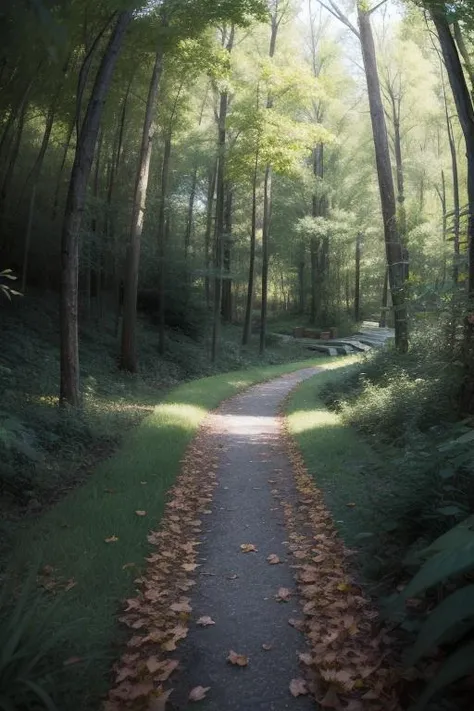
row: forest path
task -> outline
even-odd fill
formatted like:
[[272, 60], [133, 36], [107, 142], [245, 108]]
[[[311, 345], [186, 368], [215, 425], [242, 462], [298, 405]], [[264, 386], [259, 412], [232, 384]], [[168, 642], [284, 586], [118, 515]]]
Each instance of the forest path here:
[[[278, 411], [285, 398], [296, 385], [317, 373], [317, 368], [308, 368], [253, 387], [226, 402], [212, 415], [208, 435], [218, 449], [217, 480], [210, 515], [205, 516], [198, 554], [197, 584], [191, 595], [193, 623], [202, 616], [210, 616], [215, 624], [206, 628], [192, 623], [187, 637], [180, 646], [180, 671], [173, 676], [172, 708], [183, 710], [198, 707], [207, 711], [281, 711], [292, 709], [303, 711], [314, 707], [314, 702], [307, 696], [294, 697], [290, 692], [290, 681], [300, 677], [297, 653], [307, 651], [304, 636], [288, 623], [288, 619], [300, 616], [301, 609], [297, 599], [295, 582], [288, 559], [287, 538], [283, 514], [275, 495], [291, 501], [296, 493], [291, 464], [282, 434]], [[190, 690], [197, 686], [210, 687], [205, 699], [198, 704], [186, 701]], [[230, 650], [248, 657], [248, 666], [241, 667], [225, 662]], [[280, 587], [293, 591], [288, 602], [275, 600]], [[257, 550], [245, 553], [241, 549], [241, 544], [253, 544]], [[270, 564], [266, 558], [273, 553], [282, 563]], [[267, 651], [261, 645], [272, 645]]]

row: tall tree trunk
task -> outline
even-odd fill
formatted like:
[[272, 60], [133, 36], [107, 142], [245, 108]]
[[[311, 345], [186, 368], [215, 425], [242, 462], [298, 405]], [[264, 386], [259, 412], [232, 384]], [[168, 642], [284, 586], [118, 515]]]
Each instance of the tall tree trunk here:
[[301, 256], [298, 262], [298, 313], [303, 316], [305, 312], [305, 249], [303, 244], [301, 250]]
[[382, 293], [381, 314], [379, 322], [379, 327], [386, 327], [387, 321], [388, 299], [389, 273], [387, 265], [384, 274], [383, 286]]
[[232, 322], [232, 283], [230, 275], [231, 271], [231, 251], [232, 229], [232, 215], [233, 195], [231, 186], [227, 183], [225, 191], [226, 193], [225, 204], [224, 227], [223, 262], [223, 267], [224, 277], [222, 287], [222, 316], [224, 321], [228, 323]]
[[[224, 252], [225, 206], [225, 180], [226, 140], [226, 126], [228, 106], [228, 94], [225, 90], [220, 96], [218, 123], [218, 164], [216, 178], [216, 213], [215, 236], [215, 255], [216, 277], [214, 281], [214, 300], [211, 357], [212, 363], [216, 362], [218, 346], [220, 335], [222, 297], [222, 283]], [[226, 46], [226, 50], [230, 54], [232, 50], [235, 36], [235, 29], [232, 24]]]
[[87, 186], [93, 159], [95, 146], [104, 105], [124, 36], [132, 17], [132, 11], [119, 12], [100, 64], [77, 141], [74, 163], [71, 174], [62, 230], [61, 251], [61, 286], [60, 309], [61, 361], [60, 401], [76, 407], [79, 403], [78, 306], [79, 236], [82, 222]]
[[75, 124], [75, 120], [71, 119], [68, 129], [66, 140], [63, 147], [63, 151], [60, 165], [56, 180], [52, 210], [52, 220], [55, 220], [57, 216], [59, 204], [59, 194], [60, 196], [62, 178], [74, 130]]
[[386, 126], [378, 73], [374, 43], [370, 19], [370, 12], [365, 10], [360, 1], [357, 7], [361, 46], [366, 77], [379, 187], [384, 227], [384, 234], [390, 284], [394, 313], [396, 348], [401, 352], [406, 352], [408, 348], [408, 328], [404, 278], [405, 270], [403, 248], [397, 228], [395, 194]]
[[254, 288], [255, 268], [256, 236], [257, 191], [259, 158], [259, 142], [257, 144], [252, 182], [252, 204], [251, 219], [250, 242], [249, 271], [248, 275], [247, 292], [245, 315], [242, 345], [248, 345], [251, 334]]
[[393, 87], [389, 85], [387, 88], [390, 100], [392, 111], [392, 117], [394, 133], [394, 148], [396, 171], [396, 179], [397, 189], [396, 194], [398, 206], [397, 217], [398, 234], [402, 245], [404, 265], [404, 280], [407, 281], [409, 274], [409, 257], [407, 241], [406, 211], [405, 204], [404, 175], [404, 171], [402, 155], [402, 147], [400, 121], [401, 107], [401, 92], [396, 97]]
[[166, 227], [169, 223], [168, 192], [169, 167], [171, 152], [171, 133], [165, 137], [161, 176], [161, 184], [160, 201], [157, 231], [158, 235], [159, 261], [159, 352], [162, 356], [165, 351], [165, 325], [166, 303], [166, 289], [165, 285], [166, 273], [165, 265], [166, 253]]
[[120, 364], [121, 368], [134, 373], [137, 368], [136, 345], [136, 312], [140, 250], [146, 204], [152, 146], [155, 129], [153, 123], [154, 114], [157, 101], [160, 81], [163, 69], [163, 52], [160, 46], [156, 53], [148, 93], [143, 126], [133, 201], [130, 235], [125, 268], [122, 332]]
[[205, 289], [205, 298], [207, 307], [209, 308], [211, 303], [210, 277], [211, 259], [210, 249], [213, 224], [214, 195], [215, 193], [218, 162], [216, 161], [213, 167], [209, 172], [208, 183], [208, 188], [206, 208], [206, 224], [204, 242]]
[[361, 247], [362, 235], [359, 231], [356, 236], [355, 257], [355, 280], [354, 303], [354, 318], [357, 323], [360, 319], [360, 267]]
[[17, 158], [18, 157], [24, 126], [26, 111], [29, 105], [25, 104], [18, 119], [17, 129], [12, 147], [9, 155], [9, 159], [2, 180], [0, 188], [0, 216], [4, 219], [7, 209], [7, 201], [12, 185], [12, 180]]
[[[265, 352], [266, 344], [268, 293], [269, 249], [270, 234], [272, 211], [272, 166], [268, 163], [265, 170], [264, 187], [264, 193], [263, 197], [264, 201], [262, 239], [262, 277], [261, 310], [260, 338], [259, 351], [261, 355]], [[277, 36], [281, 18], [279, 18], [279, 0], [275, 0], [271, 17], [271, 30], [269, 50], [269, 59], [272, 60], [275, 54]], [[272, 94], [269, 93], [266, 104], [267, 109], [272, 109], [274, 101]]]
[[193, 225], [193, 217], [195, 196], [196, 192], [197, 176], [197, 170], [196, 166], [193, 170], [190, 193], [189, 197], [184, 240], [184, 256], [186, 261], [188, 259]]
[[465, 318], [463, 347], [464, 379], [460, 401], [461, 409], [470, 413], [474, 412], [474, 108], [454, 39], [445, 15], [440, 7], [430, 7], [430, 13], [436, 28], [444, 61], [446, 68], [465, 142], [467, 159], [468, 179], [468, 295], [470, 314]]

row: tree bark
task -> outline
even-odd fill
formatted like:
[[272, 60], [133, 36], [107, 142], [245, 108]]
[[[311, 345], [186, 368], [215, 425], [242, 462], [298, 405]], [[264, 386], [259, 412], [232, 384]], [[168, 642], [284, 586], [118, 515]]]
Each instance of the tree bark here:
[[193, 224], [193, 217], [195, 196], [196, 192], [197, 176], [197, 170], [196, 166], [193, 170], [190, 193], [189, 197], [184, 240], [184, 256], [186, 261], [188, 260]]
[[216, 180], [218, 164], [217, 161], [209, 173], [208, 184], [208, 188], [206, 208], [206, 225], [204, 241], [204, 249], [205, 253], [204, 257], [205, 267], [205, 299], [207, 307], [209, 308], [211, 303], [211, 299], [210, 278], [209, 274], [211, 266], [211, 257], [210, 250], [213, 221], [213, 217], [214, 197], [216, 185]]
[[166, 225], [169, 225], [168, 192], [168, 186], [169, 170], [171, 151], [171, 133], [165, 137], [161, 176], [161, 185], [160, 202], [157, 231], [158, 235], [159, 261], [159, 354], [163, 355], [165, 351], [166, 291], [165, 283], [166, 275], [165, 263], [166, 255]]
[[144, 119], [135, 186], [133, 201], [130, 235], [125, 268], [123, 313], [120, 366], [124, 370], [135, 372], [137, 368], [136, 343], [136, 311], [141, 239], [146, 205], [152, 147], [155, 130], [153, 120], [163, 68], [163, 52], [160, 46], [156, 53], [149, 87]]
[[402, 353], [408, 351], [408, 328], [404, 278], [405, 272], [405, 263], [402, 245], [397, 227], [395, 194], [386, 126], [378, 73], [374, 43], [370, 19], [370, 12], [365, 10], [359, 1], [358, 6], [358, 20], [362, 52], [367, 84], [379, 187], [384, 228], [384, 234], [390, 286], [394, 311], [395, 335], [396, 348]]
[[243, 346], [248, 345], [251, 334], [254, 288], [255, 268], [256, 238], [256, 224], [257, 202], [258, 169], [259, 163], [259, 142], [256, 149], [254, 168], [252, 182], [252, 204], [251, 219], [250, 242], [249, 268], [247, 290], [246, 307], [242, 343]]
[[361, 247], [362, 234], [359, 232], [356, 237], [355, 256], [355, 281], [354, 304], [354, 318], [357, 323], [360, 319], [360, 269]]
[[61, 281], [60, 314], [61, 354], [60, 403], [75, 406], [79, 404], [78, 304], [79, 240], [87, 187], [103, 108], [123, 39], [133, 15], [130, 11], [119, 12], [100, 64], [77, 141], [75, 157], [70, 180], [62, 230], [61, 249]]
[[[264, 187], [264, 201], [262, 239], [262, 278], [261, 311], [260, 338], [259, 349], [260, 355], [264, 354], [266, 346], [267, 315], [268, 297], [269, 246], [272, 210], [272, 166], [268, 163], [265, 170]], [[270, 61], [273, 59], [276, 48], [276, 43], [280, 21], [279, 16], [279, 0], [275, 0], [271, 17], [271, 30], [269, 50], [269, 57]], [[272, 94], [269, 92], [266, 105], [267, 109], [272, 109], [274, 101]]]
[[[214, 280], [214, 303], [211, 357], [212, 363], [216, 362], [220, 334], [222, 299], [222, 280], [224, 257], [225, 202], [225, 175], [226, 145], [226, 126], [229, 97], [227, 91], [222, 91], [220, 97], [218, 124], [218, 162], [216, 178], [216, 212], [215, 235], [215, 256], [216, 276]], [[232, 50], [235, 36], [235, 29], [232, 24], [226, 46], [226, 51], [230, 54]]]
[[225, 200], [224, 230], [223, 259], [223, 267], [224, 277], [222, 287], [222, 319], [229, 324], [232, 320], [232, 283], [230, 275], [231, 269], [231, 251], [232, 229], [232, 217], [233, 195], [231, 186], [227, 183], [225, 191], [226, 195]]

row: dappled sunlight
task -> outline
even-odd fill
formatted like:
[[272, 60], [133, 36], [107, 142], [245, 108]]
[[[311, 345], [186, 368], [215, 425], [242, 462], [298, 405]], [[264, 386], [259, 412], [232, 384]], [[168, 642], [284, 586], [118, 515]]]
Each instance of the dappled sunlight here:
[[260, 435], [271, 434], [275, 432], [278, 423], [274, 417], [264, 416], [243, 415], [223, 414], [217, 414], [213, 416], [213, 422], [218, 430], [232, 434], [243, 435]]
[[158, 405], [155, 409], [154, 415], [166, 419], [181, 423], [187, 427], [192, 426], [197, 426], [206, 415], [208, 410], [194, 405], [181, 403], [168, 403]]
[[298, 434], [312, 429], [331, 428], [338, 426], [340, 423], [338, 415], [325, 409], [315, 409], [310, 411], [304, 410], [299, 410], [291, 414], [288, 419], [291, 433]]

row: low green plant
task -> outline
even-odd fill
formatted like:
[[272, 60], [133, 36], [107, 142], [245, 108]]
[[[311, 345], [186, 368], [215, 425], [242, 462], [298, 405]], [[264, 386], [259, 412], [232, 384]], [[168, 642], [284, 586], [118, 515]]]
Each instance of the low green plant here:
[[[474, 586], [466, 576], [474, 571], [474, 515], [471, 515], [438, 538], [420, 553], [425, 562], [400, 595], [398, 603], [403, 603], [410, 598], [418, 597], [434, 589], [438, 591], [437, 599], [441, 599], [430, 612], [419, 632], [414, 645], [407, 656], [407, 664], [414, 665], [424, 656], [431, 653], [439, 646], [446, 646], [449, 653], [434, 677], [426, 686], [416, 704], [413, 711], [422, 711], [434, 695], [452, 683], [474, 673], [474, 641], [472, 635], [474, 628]], [[452, 591], [453, 580], [457, 585]]]
[[0, 711], [58, 711], [54, 699], [56, 692], [57, 677], [52, 660], [53, 651], [57, 645], [61, 645], [61, 631], [51, 633], [50, 621], [54, 611], [54, 605], [48, 607], [45, 601], [34, 590], [35, 575], [30, 575], [15, 602], [11, 602], [14, 592], [11, 585], [4, 584], [0, 596]]

